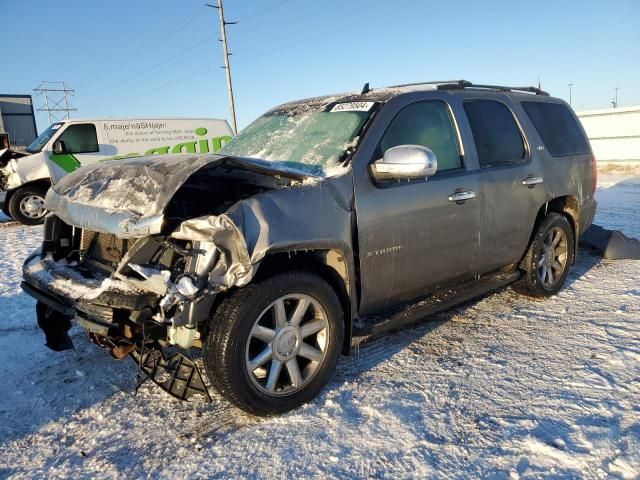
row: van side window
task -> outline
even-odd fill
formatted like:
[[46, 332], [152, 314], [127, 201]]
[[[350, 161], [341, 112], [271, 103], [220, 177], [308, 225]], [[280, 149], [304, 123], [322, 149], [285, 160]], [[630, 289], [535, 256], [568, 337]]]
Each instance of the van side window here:
[[463, 103], [472, 131], [479, 161], [481, 167], [485, 167], [520, 162], [525, 158], [526, 152], [522, 136], [519, 128], [510, 109], [502, 103], [494, 100], [468, 100]]
[[589, 153], [589, 145], [577, 121], [565, 104], [525, 101], [522, 106], [539, 134], [547, 150], [552, 156], [557, 157]]
[[92, 124], [72, 124], [61, 135], [58, 140], [64, 142], [66, 152], [73, 154], [98, 152], [99, 150], [97, 136], [95, 126]]
[[437, 157], [437, 172], [455, 169], [462, 167], [462, 160], [455, 130], [453, 125], [448, 106], [443, 101], [424, 101], [411, 104], [403, 108], [392, 121], [383, 136], [375, 152], [375, 159], [382, 158], [386, 150], [399, 145], [420, 145], [431, 149]]

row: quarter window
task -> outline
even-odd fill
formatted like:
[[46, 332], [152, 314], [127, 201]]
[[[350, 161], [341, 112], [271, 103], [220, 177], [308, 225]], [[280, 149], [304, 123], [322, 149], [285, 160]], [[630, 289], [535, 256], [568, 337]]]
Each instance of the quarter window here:
[[69, 126], [62, 134], [58, 140], [64, 142], [66, 152], [71, 154], [99, 152], [99, 150], [95, 126], [92, 124], [75, 124]]
[[589, 145], [575, 118], [571, 113], [566, 105], [556, 103], [538, 102], [529, 102], [522, 102], [523, 108], [535, 127], [547, 149], [552, 156], [556, 157], [589, 153]]
[[420, 145], [431, 149], [437, 155], [437, 172], [455, 169], [462, 167], [462, 161], [456, 134], [448, 107], [443, 101], [426, 101], [411, 104], [402, 109], [392, 121], [383, 136], [376, 150], [375, 159], [381, 158], [388, 149], [401, 145]]
[[526, 153], [522, 135], [510, 109], [501, 102], [490, 100], [471, 100], [464, 102], [464, 108], [470, 124], [479, 160], [480, 166], [485, 167], [520, 162], [525, 158]]

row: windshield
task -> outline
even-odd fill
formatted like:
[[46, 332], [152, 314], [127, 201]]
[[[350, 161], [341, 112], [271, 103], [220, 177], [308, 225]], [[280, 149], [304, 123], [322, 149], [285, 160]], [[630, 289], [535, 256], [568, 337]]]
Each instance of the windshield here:
[[345, 158], [348, 149], [355, 146], [358, 137], [374, 106], [374, 102], [361, 102], [339, 103], [327, 100], [323, 102], [291, 105], [270, 111], [253, 122], [221, 149], [219, 153], [230, 155], [257, 158], [270, 161], [284, 161], [299, 165], [315, 166], [324, 169], [335, 166]]
[[64, 123], [55, 123], [51, 125], [34, 140], [26, 149], [27, 152], [32, 153], [39, 153], [42, 149], [57, 131]]

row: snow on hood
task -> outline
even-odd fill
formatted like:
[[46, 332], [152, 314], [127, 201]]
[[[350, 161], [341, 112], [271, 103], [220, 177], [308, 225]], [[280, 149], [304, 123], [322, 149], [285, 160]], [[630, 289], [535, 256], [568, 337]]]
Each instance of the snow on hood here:
[[255, 159], [239, 158], [213, 154], [201, 155], [158, 155], [105, 162], [82, 168], [64, 177], [49, 190], [46, 199], [47, 208], [69, 224], [90, 230], [116, 234], [123, 238], [132, 238], [160, 233], [163, 219], [163, 212], [174, 195], [189, 177], [204, 167], [224, 162], [265, 173], [301, 180], [315, 176], [315, 173], [289, 167], [277, 162], [268, 162]]

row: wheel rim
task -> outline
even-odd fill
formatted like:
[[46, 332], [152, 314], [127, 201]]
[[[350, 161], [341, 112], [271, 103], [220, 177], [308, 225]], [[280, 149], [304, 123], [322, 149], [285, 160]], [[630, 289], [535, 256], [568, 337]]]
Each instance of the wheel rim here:
[[566, 233], [561, 229], [557, 227], [550, 230], [546, 235], [540, 250], [537, 266], [538, 280], [547, 288], [553, 287], [559, 282], [563, 275], [566, 267], [568, 256], [568, 243]]
[[305, 294], [291, 294], [280, 297], [269, 305], [259, 316], [252, 327], [246, 347], [245, 362], [247, 372], [253, 384], [262, 392], [270, 396], [280, 396], [289, 395], [302, 389], [315, 377], [326, 357], [328, 346], [329, 324], [326, 312], [317, 300]]
[[25, 216], [32, 219], [35, 219], [43, 217], [46, 214], [45, 201], [43, 197], [38, 195], [28, 195], [20, 201], [20, 212]]

